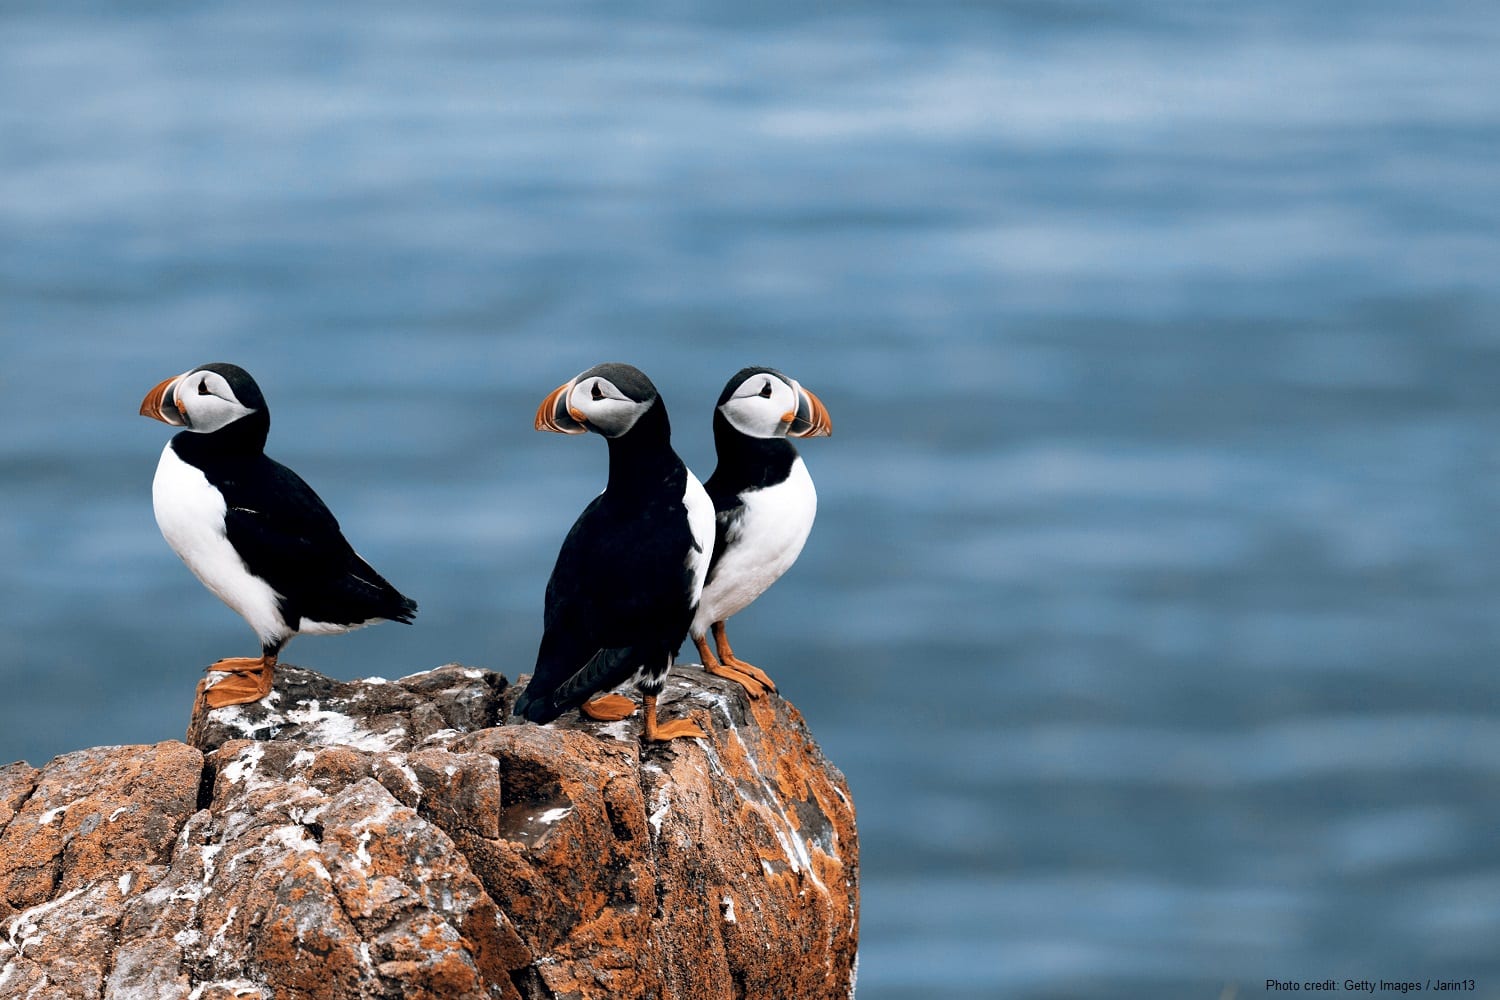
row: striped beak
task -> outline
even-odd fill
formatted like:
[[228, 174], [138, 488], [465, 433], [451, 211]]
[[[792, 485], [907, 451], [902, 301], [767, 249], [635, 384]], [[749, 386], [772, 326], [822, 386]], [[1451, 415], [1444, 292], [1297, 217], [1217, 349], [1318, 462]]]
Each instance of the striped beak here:
[[536, 430], [572, 434], [586, 433], [587, 429], [583, 415], [569, 408], [568, 399], [577, 379], [575, 378], [555, 389], [545, 397], [538, 409], [534, 425]]
[[179, 375], [167, 378], [152, 388], [147, 394], [142, 402], [139, 413], [144, 416], [175, 426], [187, 426], [187, 419], [176, 403], [175, 396], [176, 385], [185, 375]]
[[797, 437], [808, 437], [827, 436], [831, 434], [831, 421], [828, 411], [817, 396], [798, 385], [798, 406], [791, 420], [791, 426], [787, 432], [788, 436]]

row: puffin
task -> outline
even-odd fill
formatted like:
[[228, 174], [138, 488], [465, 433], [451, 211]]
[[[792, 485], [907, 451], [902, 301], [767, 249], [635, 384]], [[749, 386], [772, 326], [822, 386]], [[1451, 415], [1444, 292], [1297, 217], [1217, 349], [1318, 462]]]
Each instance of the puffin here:
[[[817, 501], [813, 482], [791, 438], [828, 436], [832, 429], [828, 411], [818, 397], [787, 375], [769, 367], [745, 367], [728, 380], [716, 404], [712, 423], [718, 463], [704, 486], [714, 506], [716, 536], [707, 578], [690, 631], [706, 671], [739, 682], [753, 699], [777, 688], [763, 670], [736, 657], [727, 639], [726, 622], [769, 588], [797, 559], [814, 523]], [[707, 641], [711, 630], [717, 647], [717, 657]]]
[[651, 742], [706, 736], [689, 720], [657, 721], [657, 698], [693, 618], [711, 559], [714, 534], [713, 507], [702, 485], [672, 449], [667, 408], [650, 379], [637, 368], [618, 362], [591, 367], [545, 396], [535, 416], [535, 429], [573, 435], [593, 432], [605, 438], [608, 449], [607, 487], [581, 513], [564, 539], [545, 591], [544, 630], [531, 679], [513, 708], [515, 715], [543, 725], [575, 707], [594, 720], [615, 721], [634, 713], [636, 704], [618, 693], [592, 697], [633, 678], [642, 699], [645, 740]]
[[353, 550], [327, 506], [302, 478], [264, 453], [271, 418], [262, 392], [248, 372], [234, 364], [210, 363], [161, 381], [146, 394], [139, 413], [184, 430], [171, 438], [161, 453], [153, 483], [153, 503], [156, 520], [167, 543], [206, 587], [245, 619], [261, 643], [261, 656], [220, 659], [206, 670], [228, 675], [210, 685], [208, 677], [198, 685], [199, 698], [212, 709], [258, 701], [270, 693], [278, 655], [288, 641], [297, 634], [336, 634], [385, 620], [412, 623], [418, 608]]

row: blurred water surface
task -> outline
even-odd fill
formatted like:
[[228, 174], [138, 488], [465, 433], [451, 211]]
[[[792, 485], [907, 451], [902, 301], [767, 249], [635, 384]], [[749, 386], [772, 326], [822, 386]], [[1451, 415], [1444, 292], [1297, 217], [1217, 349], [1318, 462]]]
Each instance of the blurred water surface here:
[[531, 668], [545, 578], [567, 524], [604, 481], [602, 445], [535, 435], [530, 417], [544, 392], [597, 360], [629, 359], [653, 375], [671, 409], [679, 450], [701, 477], [714, 465], [708, 417], [723, 380], [744, 363], [782, 366], [829, 404], [836, 434], [802, 448], [820, 490], [820, 520], [797, 568], [734, 625], [736, 649], [774, 674], [854, 786], [864, 851], [861, 997], [1200, 997], [1260, 993], [1264, 978], [1476, 978], [1481, 995], [1500, 996], [1500, 672], [1500, 405], [1500, 21], [1484, 3], [998, 3], [390, 5], [327, 9], [275, 1], [254, 5], [13, 3], [0, 13], [0, 761], [179, 736], [200, 665], [253, 650], [250, 632], [176, 561], [153, 526], [148, 487], [165, 430], [134, 415], [150, 385], [195, 363], [232, 359], [257, 375], [274, 413], [270, 452], [312, 481], [370, 561], [423, 604], [418, 624], [293, 643], [287, 658], [341, 677], [402, 674], [456, 659], [516, 675]]

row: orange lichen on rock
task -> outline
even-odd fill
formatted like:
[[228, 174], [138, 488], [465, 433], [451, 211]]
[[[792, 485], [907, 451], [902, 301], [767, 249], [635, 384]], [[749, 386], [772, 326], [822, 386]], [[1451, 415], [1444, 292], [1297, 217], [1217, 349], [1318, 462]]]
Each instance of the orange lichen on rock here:
[[694, 669], [672, 674], [661, 702], [672, 718], [691, 718], [709, 737], [643, 746], [638, 717], [603, 724], [581, 718], [548, 726], [504, 725], [515, 693], [499, 675], [454, 665], [396, 681], [341, 683], [285, 665], [267, 703], [220, 708], [195, 720], [191, 742], [81, 750], [36, 769], [20, 763], [0, 768], [0, 996], [145, 996], [218, 1000], [435, 998], [728, 1000], [748, 995], [806, 998], [846, 997], [852, 993], [858, 925], [858, 858], [853, 807], [842, 775], [824, 759], [795, 709], [777, 696], [751, 701], [739, 687]]

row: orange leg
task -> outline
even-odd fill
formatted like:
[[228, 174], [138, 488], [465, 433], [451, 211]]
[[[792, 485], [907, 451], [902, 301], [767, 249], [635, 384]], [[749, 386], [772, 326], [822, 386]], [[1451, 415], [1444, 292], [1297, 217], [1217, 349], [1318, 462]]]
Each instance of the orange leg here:
[[207, 672], [226, 673], [225, 678], [210, 686], [207, 679], [199, 682], [198, 689], [199, 699], [211, 709], [256, 702], [267, 696], [272, 689], [274, 671], [277, 664], [277, 654], [271, 653], [258, 658], [224, 658], [206, 668]]
[[720, 659], [724, 664], [753, 678], [770, 691], [777, 691], [776, 685], [766, 673], [753, 665], [738, 659], [734, 654], [727, 640], [725, 620], [713, 623], [712, 628]]
[[657, 696], [647, 694], [644, 698], [645, 736], [647, 741], [662, 742], [677, 738], [707, 738], [706, 734], [695, 724], [687, 720], [678, 720], [657, 725]]
[[699, 652], [704, 669], [711, 674], [729, 679], [741, 685], [752, 699], [761, 697], [767, 688], [758, 680], [749, 674], [729, 665], [721, 664], [710, 649], [706, 636], [694, 636], [693, 640]]
[[637, 706], [633, 701], [618, 694], [607, 694], [581, 705], [579, 710], [589, 718], [598, 721], [612, 722], [625, 718], [634, 712]]

